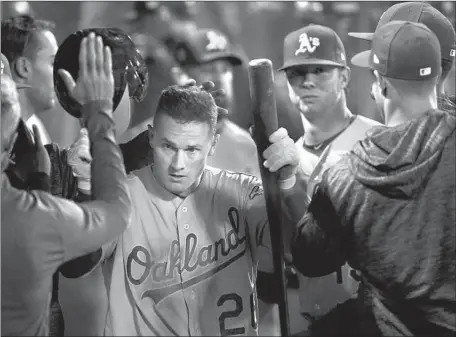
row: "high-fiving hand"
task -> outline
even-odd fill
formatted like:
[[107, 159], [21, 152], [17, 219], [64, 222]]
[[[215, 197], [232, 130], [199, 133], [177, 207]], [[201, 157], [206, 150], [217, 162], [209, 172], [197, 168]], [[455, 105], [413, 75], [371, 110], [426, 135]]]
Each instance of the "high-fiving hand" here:
[[[171, 69], [171, 75], [173, 79], [177, 85], [186, 87], [195, 86], [197, 85], [196, 80], [192, 79], [179, 68], [175, 67], [175, 68]], [[213, 98], [217, 101], [217, 99], [225, 96], [226, 94], [225, 90], [221, 89], [214, 89], [215, 85], [213, 81], [208, 81], [202, 83], [199, 87], [200, 89], [205, 91], [211, 94]], [[221, 107], [217, 106], [218, 116], [224, 116], [228, 114], [228, 110]]]
[[[112, 110], [112, 101], [114, 94], [114, 80], [112, 70], [112, 57], [110, 48], [103, 45], [103, 41], [101, 36], [96, 36], [92, 31], [88, 36], [83, 38], [81, 42], [79, 54], [79, 72], [76, 82], [69, 72], [63, 69], [59, 69], [58, 72], [62, 78], [69, 92], [70, 96], [83, 106], [91, 102], [98, 101], [102, 102], [107, 105], [108, 110]], [[103, 111], [105, 112], [112, 113], [112, 111]]]

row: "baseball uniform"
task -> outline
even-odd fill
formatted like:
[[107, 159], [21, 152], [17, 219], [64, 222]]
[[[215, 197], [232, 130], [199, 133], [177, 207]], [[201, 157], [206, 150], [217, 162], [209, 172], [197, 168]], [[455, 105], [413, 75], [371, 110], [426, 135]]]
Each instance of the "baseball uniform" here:
[[134, 206], [131, 226], [119, 238], [103, 249], [104, 261], [103, 265], [109, 297], [109, 307], [106, 324], [105, 335], [165, 336], [174, 335], [184, 336], [203, 335], [221, 336], [232, 335], [251, 336], [258, 334], [257, 313], [257, 298], [255, 281], [257, 268], [269, 272], [273, 271], [272, 256], [265, 203], [261, 182], [253, 176], [206, 167], [199, 187], [187, 197], [182, 199], [164, 189], [155, 179], [150, 166], [130, 174], [128, 185]]
[[256, 145], [249, 133], [245, 130], [229, 120], [227, 119], [221, 122], [225, 124], [221, 129], [220, 137], [214, 154], [208, 158], [208, 165], [222, 169], [237, 172], [245, 173], [260, 177], [260, 171]]
[[[359, 115], [353, 115], [350, 124], [328, 144], [321, 154], [304, 146], [304, 137], [301, 137], [296, 143], [301, 158], [300, 165], [300, 173], [309, 177], [308, 189], [307, 192], [311, 196], [315, 185], [319, 182], [325, 170], [335, 165], [343, 156], [351, 150], [357, 141], [364, 139], [367, 131], [372, 127], [380, 123]], [[315, 278], [306, 277], [299, 273], [301, 313], [308, 313], [313, 316], [321, 316], [333, 309], [337, 304], [345, 301], [353, 296], [357, 290], [358, 286], [357, 282], [350, 276], [350, 268], [346, 265], [342, 267], [343, 285], [337, 283], [335, 273], [323, 277]]]

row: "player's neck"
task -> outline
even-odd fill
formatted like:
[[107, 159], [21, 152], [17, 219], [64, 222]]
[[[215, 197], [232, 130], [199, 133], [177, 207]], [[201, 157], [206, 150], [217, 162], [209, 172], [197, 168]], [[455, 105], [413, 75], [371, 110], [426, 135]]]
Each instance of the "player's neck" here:
[[182, 199], [184, 199], [187, 197], [197, 189], [201, 182], [203, 177], [204, 171], [203, 169], [203, 171], [197, 180], [185, 191], [184, 192], [177, 195], [179, 197]]
[[387, 109], [385, 124], [390, 127], [405, 123], [414, 119], [422, 116], [427, 112], [431, 110], [437, 109], [438, 104], [436, 95], [430, 95], [430, 96], [421, 98], [417, 97], [409, 99], [406, 98], [402, 98], [401, 101], [396, 104], [392, 102]]
[[344, 129], [349, 125], [353, 115], [346, 105], [338, 104], [332, 110], [320, 116], [314, 120], [310, 121], [304, 118], [303, 117], [304, 137], [304, 143], [308, 145], [314, 145], [319, 144], [322, 142], [338, 133]]
[[31, 103], [23, 93], [19, 89], [19, 102], [21, 110], [21, 118], [26, 122], [27, 122], [29, 118], [36, 114], [36, 113], [35, 109]]
[[154, 171], [153, 164], [150, 168], [153, 176], [156, 182], [165, 190], [169, 193], [178, 197], [182, 199], [184, 199], [196, 190], [199, 186], [202, 180], [205, 170], [203, 170], [201, 174], [189, 188], [183, 192], [178, 194], [172, 192], [166, 189], [165, 187], [160, 181], [155, 174]]

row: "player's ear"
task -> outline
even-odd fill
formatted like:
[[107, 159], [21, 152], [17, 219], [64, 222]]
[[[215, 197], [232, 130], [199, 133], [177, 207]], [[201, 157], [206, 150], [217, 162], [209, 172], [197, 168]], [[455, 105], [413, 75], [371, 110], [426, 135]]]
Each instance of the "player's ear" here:
[[342, 90], [343, 89], [344, 89], [348, 86], [351, 76], [351, 69], [348, 67], [343, 67], [345, 68], [340, 68], [339, 73], [339, 78]]
[[150, 146], [152, 149], [153, 145], [154, 131], [153, 127], [149, 124], [147, 124], [148, 132], [149, 147]]
[[27, 79], [31, 77], [32, 73], [32, 69], [31, 62], [26, 57], [22, 56], [20, 56], [14, 61], [13, 62], [13, 67], [14, 71], [18, 77], [19, 78], [23, 79]]
[[209, 156], [212, 156], [215, 152], [216, 146], [219, 140], [220, 136], [220, 134], [216, 133], [213, 137], [211, 147], [209, 152]]

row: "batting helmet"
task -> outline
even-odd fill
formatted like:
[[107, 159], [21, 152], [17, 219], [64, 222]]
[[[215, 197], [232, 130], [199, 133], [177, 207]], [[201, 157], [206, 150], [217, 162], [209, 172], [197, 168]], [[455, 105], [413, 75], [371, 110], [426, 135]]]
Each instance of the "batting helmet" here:
[[54, 86], [58, 100], [64, 109], [73, 116], [77, 118], [81, 117], [80, 108], [80, 104], [70, 97], [66, 86], [58, 73], [58, 69], [64, 69], [68, 71], [76, 81], [79, 71], [79, 51], [81, 40], [92, 32], [102, 37], [103, 43], [111, 48], [114, 82], [113, 110], [114, 112], [121, 100], [126, 87], [128, 86], [130, 97], [136, 101], [141, 102], [147, 94], [148, 80], [148, 69], [141, 55], [128, 35], [120, 29], [114, 28], [89, 28], [91, 29], [80, 30], [72, 34], [66, 38], [59, 48], [55, 57], [54, 66]]

